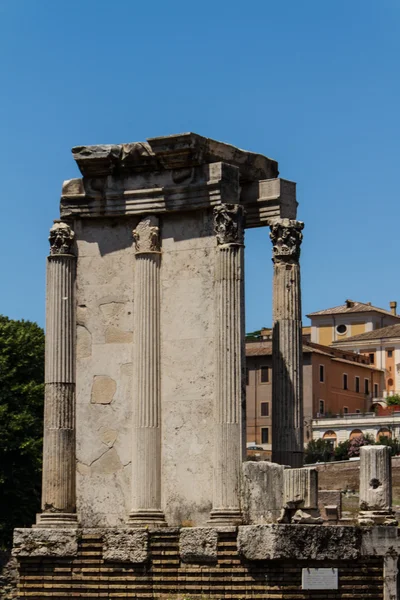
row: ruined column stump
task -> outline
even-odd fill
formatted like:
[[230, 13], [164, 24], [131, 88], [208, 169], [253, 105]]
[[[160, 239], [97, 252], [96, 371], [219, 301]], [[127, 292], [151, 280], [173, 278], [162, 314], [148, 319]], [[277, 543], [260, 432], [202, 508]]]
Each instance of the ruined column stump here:
[[390, 448], [386, 446], [365, 446], [360, 448], [360, 490], [359, 505], [360, 509], [358, 521], [360, 525], [397, 525], [397, 521], [392, 510], [392, 477]]

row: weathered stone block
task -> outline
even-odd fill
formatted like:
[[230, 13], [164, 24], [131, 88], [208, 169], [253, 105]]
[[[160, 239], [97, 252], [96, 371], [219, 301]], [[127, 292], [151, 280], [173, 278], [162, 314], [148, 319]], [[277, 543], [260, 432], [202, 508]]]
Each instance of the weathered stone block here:
[[276, 522], [280, 514], [283, 504], [283, 480], [285, 467], [274, 463], [266, 462], [254, 462], [251, 461], [243, 463], [242, 496], [243, 516], [246, 523], [253, 524], [259, 524]]
[[91, 403], [100, 404], [110, 404], [114, 397], [116, 390], [117, 386], [115, 381], [111, 378], [107, 376], [101, 376], [99, 375], [94, 377], [93, 381], [91, 397]]
[[292, 506], [297, 508], [316, 509], [318, 502], [318, 473], [316, 469], [306, 468], [297, 468], [295, 469], [286, 469], [284, 472], [284, 506]]
[[103, 540], [103, 557], [105, 561], [137, 563], [142, 563], [146, 561], [149, 555], [148, 550], [148, 531], [141, 529], [110, 529], [104, 531]]
[[237, 542], [238, 546], [238, 552], [248, 560], [271, 560], [282, 559], [315, 560], [352, 560], [360, 557], [361, 547], [361, 532], [358, 528], [348, 527], [323, 527], [316, 525], [272, 525], [245, 526], [239, 527]]
[[217, 561], [217, 550], [218, 534], [216, 529], [212, 528], [198, 527], [192, 528], [182, 528], [180, 534], [179, 546], [181, 559], [186, 562], [202, 562]]
[[14, 557], [72, 557], [77, 555], [79, 537], [80, 533], [78, 529], [51, 529], [40, 528], [36, 529], [14, 529], [13, 552]]

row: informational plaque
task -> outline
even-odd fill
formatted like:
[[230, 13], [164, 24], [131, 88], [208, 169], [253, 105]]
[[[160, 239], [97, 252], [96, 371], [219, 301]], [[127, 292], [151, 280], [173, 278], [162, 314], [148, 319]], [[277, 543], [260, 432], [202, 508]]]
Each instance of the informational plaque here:
[[319, 590], [338, 589], [338, 569], [334, 568], [302, 568], [302, 589]]

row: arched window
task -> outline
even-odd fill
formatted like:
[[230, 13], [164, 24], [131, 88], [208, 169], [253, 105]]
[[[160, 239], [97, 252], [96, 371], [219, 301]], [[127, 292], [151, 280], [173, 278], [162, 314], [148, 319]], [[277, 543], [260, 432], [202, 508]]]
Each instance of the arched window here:
[[376, 441], [379, 442], [380, 437], [384, 437], [391, 438], [392, 436], [392, 432], [386, 427], [382, 427], [378, 432], [376, 437]]
[[335, 432], [331, 430], [327, 431], [326, 431], [323, 436], [323, 439], [329, 442], [332, 446], [332, 448], [335, 448], [337, 443], [337, 436]]
[[360, 436], [363, 437], [363, 432], [359, 429], [354, 429], [350, 434], [349, 439], [352, 440], [353, 438], [360, 437]]

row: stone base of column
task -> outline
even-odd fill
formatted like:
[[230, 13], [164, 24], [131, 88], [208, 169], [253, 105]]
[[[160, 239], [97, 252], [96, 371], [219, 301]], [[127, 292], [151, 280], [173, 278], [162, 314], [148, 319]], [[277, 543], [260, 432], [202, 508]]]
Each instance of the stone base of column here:
[[359, 525], [366, 526], [382, 525], [387, 526], [397, 526], [398, 522], [393, 512], [391, 511], [359, 511], [358, 521]]
[[156, 509], [152, 510], [144, 510], [134, 511], [130, 513], [127, 525], [131, 527], [137, 527], [141, 528], [146, 527], [154, 528], [163, 527], [167, 527], [167, 523], [163, 511]]
[[44, 512], [37, 515], [37, 519], [36, 523], [31, 527], [38, 528], [77, 528], [78, 524], [77, 513], [48, 513]]
[[241, 510], [233, 508], [232, 509], [226, 508], [222, 508], [220, 509], [213, 509], [210, 514], [210, 518], [208, 522], [211, 526], [230, 525], [239, 525], [243, 522]]

